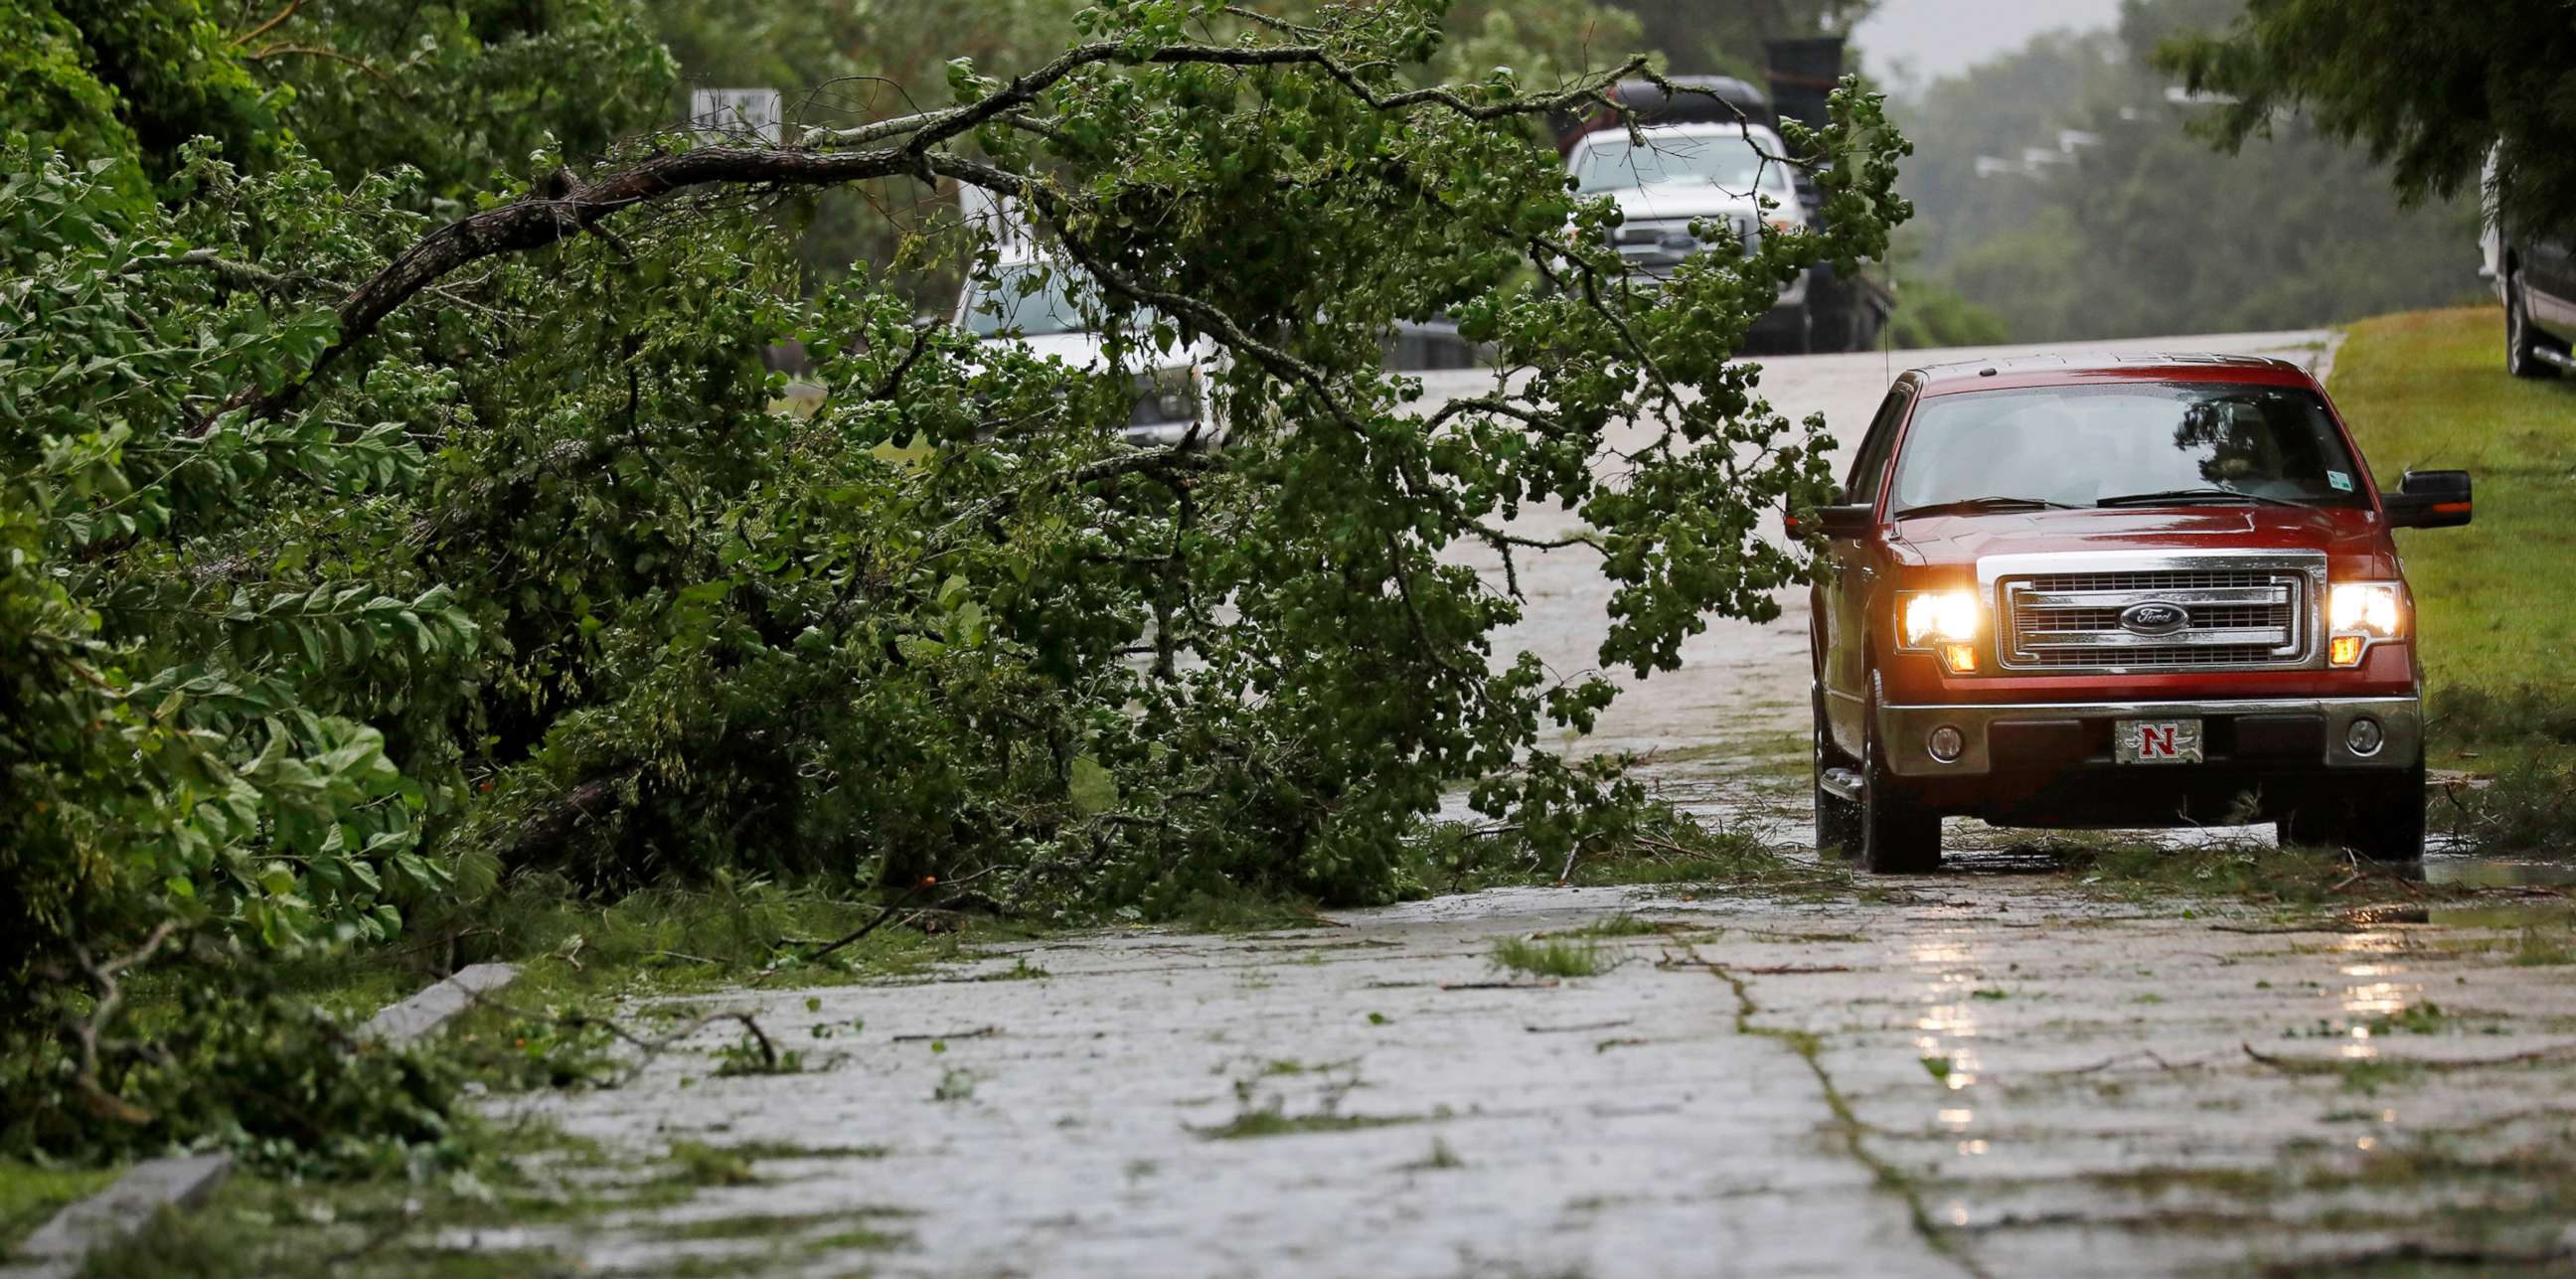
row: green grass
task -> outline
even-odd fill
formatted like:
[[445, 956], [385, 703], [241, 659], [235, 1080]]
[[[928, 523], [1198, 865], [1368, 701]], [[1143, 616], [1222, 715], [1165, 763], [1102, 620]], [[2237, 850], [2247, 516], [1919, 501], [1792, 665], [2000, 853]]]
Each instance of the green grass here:
[[2228, 899], [2265, 904], [2302, 914], [2323, 910], [2339, 912], [2363, 905], [2391, 901], [2440, 901], [2468, 894], [2469, 889], [2419, 884], [2389, 868], [2355, 863], [2339, 852], [2226, 840], [2178, 846], [2139, 842], [2092, 832], [2050, 832], [2029, 849], [2053, 857], [2084, 885], [2136, 902], [2169, 902], [2178, 897]]
[[2476, 519], [2466, 528], [2400, 531], [2397, 536], [2415, 598], [2430, 721], [2429, 763], [2495, 775], [2494, 787], [2435, 805], [2435, 817], [2476, 847], [2497, 853], [2576, 852], [2576, 707], [2562, 674], [2576, 647], [2576, 501], [2576, 380], [2517, 380], [2502, 370], [2502, 312], [2484, 306], [2392, 315], [2355, 325], [2337, 359], [2330, 387], [2383, 488], [2395, 487], [2404, 469], [2467, 468], [2476, 482]]
[[1668, 927], [1624, 912], [1602, 918], [1575, 928], [1532, 935], [1537, 940], [1560, 938], [1583, 939], [1606, 939], [1658, 935], [1668, 931]]
[[1542, 977], [1563, 978], [1595, 976], [1607, 969], [1609, 962], [1597, 944], [1587, 941], [1578, 943], [1561, 940], [1539, 940], [1509, 938], [1496, 943], [1491, 959], [1498, 966]]
[[5, 1257], [63, 1206], [103, 1188], [118, 1176], [120, 1169], [68, 1169], [41, 1166], [14, 1159], [0, 1160], [0, 1257]]
[[1420, 1122], [1422, 1117], [1410, 1115], [1391, 1115], [1383, 1116], [1334, 1114], [1288, 1115], [1275, 1108], [1244, 1110], [1224, 1124], [1194, 1130], [1203, 1137], [1220, 1140], [1252, 1139], [1309, 1133], [1352, 1131]]
[[2336, 360], [2330, 388], [2382, 487], [2394, 489], [2403, 470], [2457, 468], [2473, 472], [2477, 510], [2474, 523], [2465, 528], [2401, 531], [2396, 535], [2415, 597], [2429, 694], [2441, 720], [2435, 727], [2437, 747], [2451, 754], [2542, 737], [2561, 745], [2576, 740], [2576, 698], [2566, 694], [2563, 674], [2576, 648], [2576, 502], [2576, 381], [2530, 381], [2509, 377], [2502, 367], [2502, 311], [2484, 306], [2391, 315], [2354, 325]]

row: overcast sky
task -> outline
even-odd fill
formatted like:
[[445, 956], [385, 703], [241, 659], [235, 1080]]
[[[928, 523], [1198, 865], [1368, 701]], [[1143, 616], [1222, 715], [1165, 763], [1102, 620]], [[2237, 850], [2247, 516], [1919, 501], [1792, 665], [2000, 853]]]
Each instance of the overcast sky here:
[[1907, 90], [1929, 79], [1950, 75], [2020, 46], [2038, 32], [2060, 28], [2108, 28], [2116, 22], [2120, 0], [1882, 0], [1873, 17], [1855, 27], [1852, 40], [1864, 53], [1868, 69], [1894, 87]]

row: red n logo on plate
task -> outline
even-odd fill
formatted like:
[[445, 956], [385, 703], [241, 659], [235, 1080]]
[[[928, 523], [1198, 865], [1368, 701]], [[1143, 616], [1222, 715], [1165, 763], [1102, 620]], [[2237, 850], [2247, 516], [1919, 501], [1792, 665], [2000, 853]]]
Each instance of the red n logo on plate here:
[[2177, 744], [2178, 725], [2144, 725], [2138, 726], [2138, 754], [2142, 759], [2175, 758], [2179, 755]]

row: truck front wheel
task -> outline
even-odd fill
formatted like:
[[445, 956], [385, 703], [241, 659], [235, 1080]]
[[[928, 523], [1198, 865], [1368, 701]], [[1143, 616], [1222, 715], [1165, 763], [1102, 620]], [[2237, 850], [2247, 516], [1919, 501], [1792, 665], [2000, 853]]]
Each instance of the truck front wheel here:
[[2417, 861], [2423, 856], [2426, 826], [2425, 773], [2420, 763], [2397, 778], [2345, 782], [2305, 797], [2275, 824], [2278, 840], [2282, 845], [2341, 848], [2372, 861], [2401, 863]]
[[2539, 352], [2542, 339], [2531, 323], [2528, 295], [2521, 270], [2509, 268], [2504, 279], [2503, 291], [2506, 314], [2507, 369], [2513, 376], [2530, 379], [2547, 379], [2559, 376], [2559, 369], [2542, 358]]
[[[1827, 771], [1846, 767], [1846, 757], [1834, 746], [1821, 688], [1812, 689], [1814, 770], [1813, 792], [1815, 844], [1820, 854], [1836, 849], [1846, 856], [1856, 854], [1860, 847], [1861, 804], [1838, 794], [1825, 783]], [[1858, 770], [1848, 770], [1855, 777]]]
[[1899, 776], [1887, 766], [1877, 724], [1877, 679], [1873, 676], [1864, 732], [1864, 783], [1859, 815], [1856, 850], [1863, 869], [1875, 874], [1929, 874], [1937, 871], [1941, 858], [1939, 817], [1919, 807]]

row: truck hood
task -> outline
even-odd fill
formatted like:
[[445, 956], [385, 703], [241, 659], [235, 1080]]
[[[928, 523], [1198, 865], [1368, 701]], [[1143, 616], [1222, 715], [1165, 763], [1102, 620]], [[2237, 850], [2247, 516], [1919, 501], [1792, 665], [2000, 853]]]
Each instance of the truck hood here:
[[[1609, 193], [1627, 221], [1691, 219], [1719, 215], [1755, 216], [1758, 211], [1755, 201], [1747, 193], [1734, 193], [1706, 181], [1664, 183], [1617, 190]], [[1796, 217], [1795, 201], [1785, 201], [1777, 216]]]
[[[1007, 344], [1023, 348], [1040, 359], [1056, 359], [1075, 369], [1097, 372], [1106, 368], [1106, 360], [1101, 337], [1096, 333], [1080, 331], [1022, 337], [995, 337], [983, 339], [982, 346]], [[1211, 341], [1201, 340], [1175, 347], [1170, 353], [1148, 356], [1140, 366], [1146, 368], [1178, 368], [1214, 361], [1217, 350]]]
[[2378, 514], [2367, 509], [2258, 506], [2191, 506], [2187, 507], [1940, 515], [1898, 520], [1893, 527], [1892, 549], [1899, 565], [1923, 569], [1972, 569], [1978, 559], [1988, 555], [2100, 551], [2321, 550], [2328, 554], [2330, 572], [2341, 578], [2388, 577], [2396, 575], [2392, 543]]

